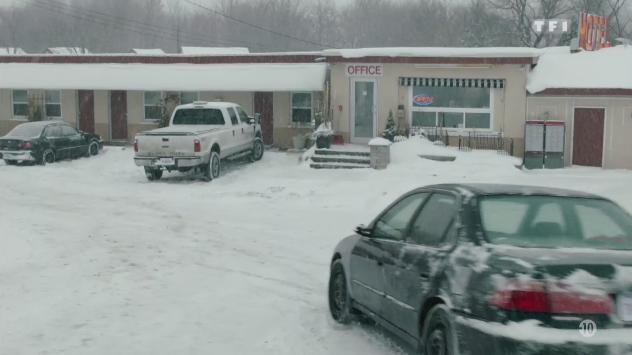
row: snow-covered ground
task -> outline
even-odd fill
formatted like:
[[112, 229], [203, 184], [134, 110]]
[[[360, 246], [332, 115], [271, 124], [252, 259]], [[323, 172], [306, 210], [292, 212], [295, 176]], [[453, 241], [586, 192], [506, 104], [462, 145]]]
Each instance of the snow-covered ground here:
[[352, 232], [354, 225], [366, 222], [401, 193], [418, 186], [446, 182], [486, 182], [543, 185], [579, 189], [609, 196], [632, 211], [632, 172], [581, 168], [552, 171], [522, 172], [513, 166], [520, 161], [488, 152], [449, 152], [458, 156], [456, 162], [438, 162], [421, 159], [416, 154], [442, 154], [447, 150], [417, 139], [392, 145], [392, 165], [385, 171], [364, 170], [346, 171], [311, 170], [294, 154], [269, 151], [261, 162], [231, 164], [220, 179], [209, 183], [170, 173], [160, 182], [148, 183], [139, 167], [134, 166], [130, 149], [108, 147], [98, 157], [31, 167], [0, 166], [0, 354], [259, 354], [398, 354], [404, 352], [390, 337], [367, 325], [337, 326], [329, 317], [326, 299], [328, 268], [332, 250], [339, 240]]

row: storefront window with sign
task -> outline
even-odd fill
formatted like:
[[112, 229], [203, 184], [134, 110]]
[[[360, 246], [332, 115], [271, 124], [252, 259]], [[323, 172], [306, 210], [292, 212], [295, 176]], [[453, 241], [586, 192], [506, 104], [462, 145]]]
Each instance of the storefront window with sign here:
[[417, 127], [436, 127], [476, 129], [484, 129], [488, 130], [492, 128], [492, 117], [491, 104], [492, 96], [490, 88], [474, 87], [431, 87], [413, 86], [411, 90], [412, 94], [412, 126]]

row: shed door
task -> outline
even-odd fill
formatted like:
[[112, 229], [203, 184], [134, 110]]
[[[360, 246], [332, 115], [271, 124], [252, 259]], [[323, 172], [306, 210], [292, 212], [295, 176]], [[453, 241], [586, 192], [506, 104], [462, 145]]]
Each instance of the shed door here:
[[110, 96], [111, 110], [111, 130], [112, 140], [128, 140], [127, 125], [127, 97], [125, 91], [112, 91]]
[[79, 114], [79, 129], [85, 132], [93, 133], [95, 132], [94, 109], [94, 91], [88, 90], [78, 90]]
[[602, 165], [604, 134], [605, 108], [576, 108], [574, 112], [573, 147], [573, 157], [572, 161], [573, 165], [592, 166], [601, 167]]
[[254, 107], [255, 113], [259, 113], [261, 120], [261, 126], [264, 144], [269, 145], [273, 144], [273, 92], [255, 92], [254, 97]]

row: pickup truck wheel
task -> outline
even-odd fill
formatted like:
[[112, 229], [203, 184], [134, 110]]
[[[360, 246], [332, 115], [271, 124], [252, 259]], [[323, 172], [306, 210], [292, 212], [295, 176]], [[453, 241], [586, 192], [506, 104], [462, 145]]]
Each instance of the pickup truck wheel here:
[[214, 151], [213, 151], [210, 156], [209, 163], [205, 168], [204, 166], [204, 175], [209, 181], [215, 179], [219, 177], [221, 172], [221, 160], [218, 153]]
[[145, 168], [145, 174], [148, 180], [151, 181], [160, 180], [162, 176], [163, 172], [161, 171], [163, 170], [146, 167]]
[[252, 161], [258, 161], [262, 159], [264, 152], [264, 145], [262, 139], [257, 137], [254, 142], [252, 152], [250, 159]]

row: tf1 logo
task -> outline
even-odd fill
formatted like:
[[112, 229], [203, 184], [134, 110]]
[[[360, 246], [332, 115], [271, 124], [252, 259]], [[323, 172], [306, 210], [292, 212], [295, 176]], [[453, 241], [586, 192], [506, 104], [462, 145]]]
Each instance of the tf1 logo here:
[[533, 21], [533, 28], [536, 33], [540, 33], [544, 32], [549, 33], [565, 33], [569, 31], [570, 21], [566, 19], [541, 19]]

